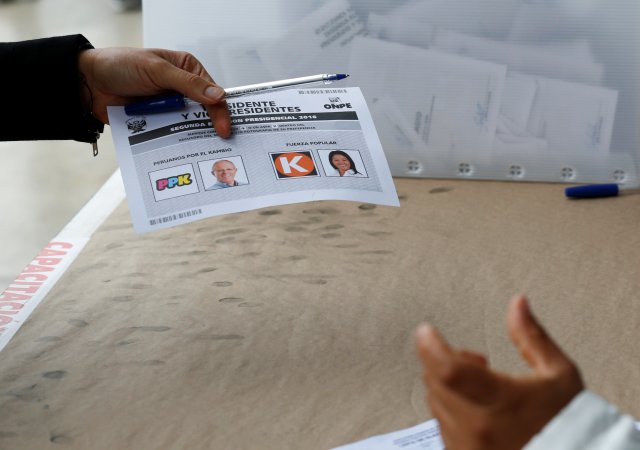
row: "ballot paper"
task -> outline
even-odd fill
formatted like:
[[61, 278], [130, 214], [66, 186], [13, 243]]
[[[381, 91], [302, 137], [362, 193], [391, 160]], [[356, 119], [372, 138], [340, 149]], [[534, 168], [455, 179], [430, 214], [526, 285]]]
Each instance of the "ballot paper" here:
[[426, 145], [415, 131], [407, 122], [400, 108], [392, 97], [384, 96], [371, 104], [371, 112], [377, 119], [377, 126], [384, 149], [391, 149], [388, 160], [392, 174], [397, 175], [415, 176], [422, 175], [425, 169], [425, 161], [429, 155]]
[[490, 39], [440, 29], [435, 35], [432, 48], [442, 51], [457, 54], [506, 65], [509, 70], [535, 75], [597, 85], [601, 84], [604, 74], [604, 65], [596, 63], [589, 44], [586, 40], [579, 40], [567, 43], [535, 45], [506, 42]]
[[423, 48], [427, 48], [430, 46], [436, 30], [435, 26], [418, 19], [395, 14], [389, 14], [385, 15], [370, 13], [368, 16], [366, 25], [367, 35], [374, 38]]
[[558, 152], [575, 151], [586, 153], [610, 153], [610, 146], [615, 118], [618, 96], [618, 92], [607, 88], [540, 77], [535, 77], [538, 87], [528, 122], [527, 130], [537, 137], [548, 140], [551, 149]]
[[[397, 105], [401, 105], [405, 122], [411, 125], [424, 143], [428, 152], [451, 154], [469, 153], [478, 157], [490, 154], [496, 131], [506, 70], [504, 65], [469, 58], [371, 38], [357, 37], [354, 41], [349, 68], [349, 72], [364, 91], [372, 104], [384, 95], [394, 98]], [[358, 74], [376, 73], [376, 77], [363, 77]], [[389, 153], [398, 150], [384, 147]], [[385, 65], [380, 65], [380, 61], [385, 61]], [[385, 120], [376, 115], [376, 119]], [[409, 67], [414, 70], [403, 70]]]
[[394, 2], [398, 6], [387, 13], [384, 20], [388, 23], [388, 27], [402, 27], [402, 21], [414, 22], [418, 21], [439, 28], [486, 37], [500, 38], [505, 36], [510, 30], [513, 18], [518, 14], [520, 7], [520, 0], [433, 0], [409, 0], [405, 2]]
[[266, 66], [276, 79], [302, 76], [312, 73], [335, 73], [343, 71], [349, 58], [351, 44], [355, 36], [365, 34], [365, 23], [351, 6], [347, 0], [331, 0], [299, 21], [280, 38], [267, 41], [257, 49], [258, 55]]
[[123, 107], [108, 107], [110, 124], [135, 230], [141, 233], [187, 223], [208, 217], [277, 205], [317, 200], [348, 200], [395, 206], [400, 206], [387, 163], [370, 114], [359, 88], [319, 88], [313, 89], [290, 89], [228, 99], [234, 134], [229, 140], [218, 137], [203, 106], [193, 102], [183, 110], [142, 116], [127, 116]]
[[[511, 131], [517, 134], [523, 134], [527, 127], [531, 111], [532, 110], [537, 90], [537, 84], [534, 77], [523, 75], [516, 72], [510, 71], [507, 75], [504, 86], [500, 111], [500, 117], [508, 120], [512, 126]], [[500, 132], [500, 120], [497, 127]]]
[[444, 450], [444, 445], [440, 437], [439, 426], [436, 418], [407, 429], [402, 430], [382, 435], [375, 436], [361, 441], [335, 448], [332, 450]]

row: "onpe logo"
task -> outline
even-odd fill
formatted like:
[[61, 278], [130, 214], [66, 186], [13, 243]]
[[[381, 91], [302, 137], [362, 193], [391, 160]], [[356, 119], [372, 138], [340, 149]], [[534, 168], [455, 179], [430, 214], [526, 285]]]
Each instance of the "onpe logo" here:
[[352, 107], [351, 103], [328, 103], [330, 104], [325, 104], [323, 105], [325, 109], [345, 109], [343, 108], [351, 109]]
[[319, 176], [313, 157], [310, 151], [301, 151], [295, 152], [271, 153], [271, 155], [276, 172], [277, 177], [281, 179], [311, 176]]

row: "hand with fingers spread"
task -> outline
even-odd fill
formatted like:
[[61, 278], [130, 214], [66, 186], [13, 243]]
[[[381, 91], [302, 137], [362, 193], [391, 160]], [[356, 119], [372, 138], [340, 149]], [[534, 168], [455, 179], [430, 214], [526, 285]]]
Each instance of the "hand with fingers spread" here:
[[512, 341], [533, 370], [532, 374], [517, 376], [495, 371], [490, 368], [484, 356], [471, 352], [452, 348], [437, 331], [428, 325], [421, 325], [416, 332], [418, 354], [424, 366], [423, 379], [427, 389], [427, 401], [441, 428], [441, 434], [447, 450], [503, 450], [520, 449], [575, 397], [584, 387], [576, 366], [553, 341], [531, 313], [523, 295], [512, 300], [508, 310], [507, 319], [508, 330]]
[[113, 48], [83, 50], [78, 57], [78, 68], [85, 77], [91, 94], [92, 107], [94, 116], [104, 123], [108, 123], [106, 105], [123, 105], [138, 100], [142, 97], [178, 92], [193, 100], [201, 103], [206, 107], [217, 133], [222, 137], [229, 137], [231, 133], [230, 115], [224, 97], [224, 90], [217, 85], [198, 60], [190, 53], [160, 49]]

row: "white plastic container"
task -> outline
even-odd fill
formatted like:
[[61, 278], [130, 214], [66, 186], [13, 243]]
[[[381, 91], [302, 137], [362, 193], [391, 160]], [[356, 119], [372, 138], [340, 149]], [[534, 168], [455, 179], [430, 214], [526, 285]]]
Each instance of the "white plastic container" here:
[[145, 46], [188, 50], [197, 55], [220, 85], [232, 86], [320, 73], [349, 72], [348, 85], [361, 87], [371, 110], [393, 174], [397, 176], [572, 182], [614, 182], [629, 186], [640, 185], [639, 105], [640, 101], [640, 1], [631, 0], [302, 0], [214, 2], [199, 0], [152, 0], [143, 4]]

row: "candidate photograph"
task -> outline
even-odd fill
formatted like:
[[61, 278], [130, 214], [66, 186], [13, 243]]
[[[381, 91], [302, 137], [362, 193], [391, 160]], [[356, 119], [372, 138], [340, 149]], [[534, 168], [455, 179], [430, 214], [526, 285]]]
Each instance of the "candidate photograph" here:
[[319, 150], [319, 152], [325, 171], [326, 176], [333, 177], [367, 177], [363, 162], [359, 152], [355, 150]]
[[215, 190], [241, 186], [249, 184], [241, 157], [237, 156], [221, 159], [211, 160], [199, 162], [199, 165], [205, 187], [205, 190]]

